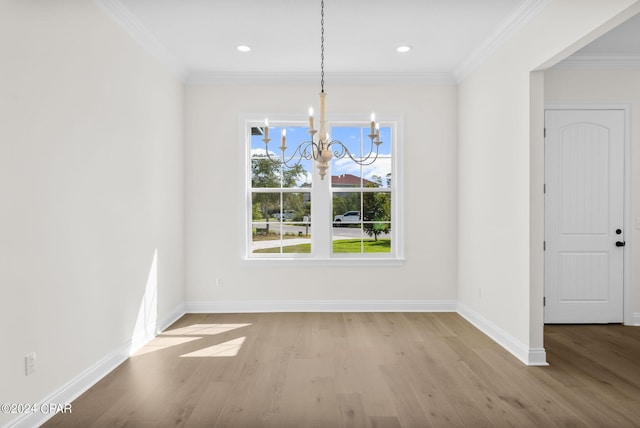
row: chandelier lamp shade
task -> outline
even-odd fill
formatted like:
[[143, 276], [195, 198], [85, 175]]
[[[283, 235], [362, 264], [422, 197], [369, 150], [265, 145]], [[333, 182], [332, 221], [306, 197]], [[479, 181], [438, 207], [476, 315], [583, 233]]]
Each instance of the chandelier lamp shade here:
[[265, 144], [266, 155], [272, 161], [284, 167], [293, 168], [304, 160], [314, 160], [320, 177], [323, 181], [332, 158], [342, 159], [347, 157], [356, 164], [364, 166], [371, 165], [377, 160], [379, 147], [382, 143], [380, 139], [380, 127], [375, 118], [375, 114], [371, 113], [370, 130], [368, 137], [370, 141], [369, 153], [358, 156], [351, 153], [345, 144], [338, 140], [332, 140], [326, 126], [326, 111], [325, 104], [326, 95], [324, 88], [324, 0], [321, 0], [321, 90], [319, 94], [320, 100], [320, 129], [316, 131], [314, 123], [314, 112], [312, 107], [309, 108], [309, 127], [308, 131], [310, 139], [302, 142], [296, 147], [292, 154], [285, 156], [286, 146], [286, 129], [283, 128], [280, 138], [280, 146], [281, 156], [277, 158], [273, 157], [269, 149], [269, 120], [265, 119], [262, 140]]

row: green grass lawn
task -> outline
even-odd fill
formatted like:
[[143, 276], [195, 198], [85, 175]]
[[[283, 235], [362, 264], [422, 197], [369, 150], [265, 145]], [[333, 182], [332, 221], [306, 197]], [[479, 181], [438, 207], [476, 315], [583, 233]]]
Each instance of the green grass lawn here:
[[[363, 241], [363, 248], [361, 246], [361, 242], [358, 240], [339, 240], [333, 241], [333, 253], [359, 253], [363, 250], [366, 253], [387, 253], [391, 251], [390, 247], [391, 243], [390, 239], [379, 239], [376, 241], [372, 239], [367, 239]], [[287, 246], [283, 247], [283, 253], [310, 253], [311, 245], [309, 244], [300, 244], [298, 245]], [[280, 247], [255, 250], [254, 253], [280, 253]]]

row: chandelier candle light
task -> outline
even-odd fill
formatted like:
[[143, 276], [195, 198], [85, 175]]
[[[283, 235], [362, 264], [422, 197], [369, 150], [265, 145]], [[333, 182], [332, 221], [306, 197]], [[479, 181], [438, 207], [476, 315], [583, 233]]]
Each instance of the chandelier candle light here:
[[[266, 154], [269, 159], [281, 165], [290, 168], [294, 167], [304, 160], [309, 160], [313, 159], [316, 163], [320, 177], [323, 181], [332, 158], [341, 159], [347, 156], [356, 164], [365, 166], [373, 164], [378, 156], [378, 149], [381, 143], [379, 124], [375, 120], [375, 114], [371, 114], [370, 132], [369, 137], [371, 144], [368, 155], [355, 157], [341, 141], [332, 140], [326, 129], [325, 110], [324, 71], [324, 0], [321, 0], [321, 80], [320, 105], [320, 132], [314, 129], [313, 107], [309, 107], [309, 128], [310, 140], [300, 143], [289, 158], [285, 159], [286, 143], [286, 129], [282, 129], [280, 150], [282, 156], [278, 159], [272, 158], [268, 146], [270, 141], [269, 134], [269, 121], [265, 119], [262, 141], [265, 143]], [[316, 141], [315, 134], [319, 134]]]

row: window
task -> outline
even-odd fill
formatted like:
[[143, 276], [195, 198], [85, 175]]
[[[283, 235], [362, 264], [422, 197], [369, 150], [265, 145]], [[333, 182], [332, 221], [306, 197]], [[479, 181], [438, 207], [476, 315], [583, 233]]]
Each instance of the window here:
[[[402, 255], [399, 244], [401, 225], [397, 215], [400, 197], [398, 190], [399, 174], [395, 173], [398, 157], [396, 144], [398, 129], [396, 122], [383, 123], [380, 127], [380, 145], [378, 158], [370, 165], [358, 165], [347, 156], [341, 159], [334, 156], [326, 176], [321, 181], [312, 160], [299, 159], [299, 144], [310, 139], [305, 122], [290, 122], [272, 123], [269, 128], [270, 140], [267, 150], [264, 141], [264, 129], [260, 119], [246, 119], [242, 130], [246, 136], [246, 182], [247, 220], [245, 224], [246, 259], [366, 260], [371, 259], [400, 260]], [[368, 123], [341, 122], [328, 124], [332, 140], [340, 140], [355, 159], [364, 159], [371, 149], [370, 130]], [[293, 169], [282, 165], [276, 159], [290, 159], [293, 155]], [[282, 130], [286, 131], [286, 150], [282, 154], [280, 147]], [[332, 151], [341, 151], [337, 144]]]

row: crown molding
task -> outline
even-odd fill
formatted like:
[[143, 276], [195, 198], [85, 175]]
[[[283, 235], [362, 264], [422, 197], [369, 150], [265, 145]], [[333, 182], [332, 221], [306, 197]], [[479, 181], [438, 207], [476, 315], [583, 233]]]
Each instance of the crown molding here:
[[565, 68], [629, 68], [640, 67], [640, 55], [578, 55], [573, 55], [556, 64], [556, 67]]
[[100, 7], [154, 58], [169, 69], [179, 80], [184, 81], [187, 75], [187, 70], [176, 57], [175, 58], [140, 21], [118, 0], [93, 0]]
[[[319, 75], [315, 72], [305, 72], [291, 73], [287, 72], [275, 73], [253, 72], [218, 72], [197, 71], [188, 74], [185, 80], [187, 84], [194, 85], [310, 85], [319, 84]], [[429, 72], [420, 73], [392, 72], [370, 73], [345, 73], [326, 73], [325, 78], [333, 85], [367, 86], [372, 85], [407, 86], [423, 85], [434, 86], [456, 85], [453, 74]]]
[[481, 46], [474, 51], [468, 58], [456, 67], [453, 73], [456, 82], [461, 82], [474, 71], [492, 54], [501, 46], [507, 42], [511, 37], [521, 29], [534, 17], [549, 4], [552, 0], [525, 0], [515, 12], [483, 42]]

